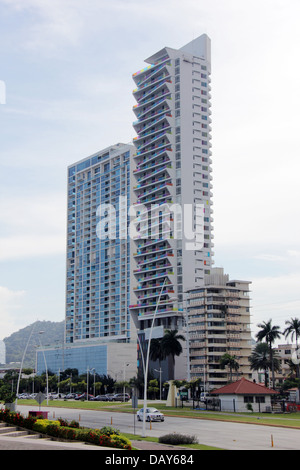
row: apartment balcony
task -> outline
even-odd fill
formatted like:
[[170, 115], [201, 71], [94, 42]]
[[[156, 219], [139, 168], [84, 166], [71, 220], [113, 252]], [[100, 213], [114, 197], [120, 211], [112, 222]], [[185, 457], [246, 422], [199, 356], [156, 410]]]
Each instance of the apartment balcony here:
[[[151, 247], [151, 249], [154, 249], [154, 246], [161, 245], [159, 244], [165, 243], [165, 244], [169, 242], [167, 240], [163, 240], [155, 239], [156, 240], [150, 239], [152, 240], [145, 240], [144, 243], [139, 243], [137, 246], [137, 248], [142, 249]], [[142, 242], [142, 240], [138, 240], [141, 242]]]
[[136, 196], [139, 202], [142, 202], [143, 198], [147, 198], [152, 194], [159, 193], [159, 196], [163, 196], [166, 197], [170, 196], [170, 192], [163, 191], [170, 188], [167, 188], [173, 186], [173, 183], [169, 180], [172, 178], [167, 178], [166, 180], [161, 182], [159, 185], [155, 185], [155, 183], [148, 186], [154, 186], [154, 188], [149, 190], [150, 191], [145, 191], [142, 193], [137, 194]]
[[157, 100], [160, 102], [164, 101], [168, 96], [170, 100], [171, 91], [166, 87], [163, 89], [161, 93], [157, 93], [154, 95], [150, 95], [147, 99], [143, 99], [135, 105], [133, 106], [133, 110], [135, 113], [140, 111], [140, 108], [144, 107], [144, 106], [157, 101]]
[[152, 280], [156, 280], [160, 278], [164, 278], [170, 276], [170, 275], [174, 275], [173, 268], [170, 268], [170, 270], [161, 272], [159, 272], [155, 274], [152, 273], [147, 276], [145, 276], [136, 280], [140, 283], [147, 282]]
[[168, 67], [171, 65], [170, 58], [166, 57], [158, 63], [149, 66], [137, 72], [132, 75], [133, 79], [139, 88], [145, 84], [149, 80], [156, 77], [159, 72]]
[[163, 156], [155, 157], [150, 158], [148, 164], [144, 166], [142, 162], [143, 167], [137, 167], [137, 171], [135, 171], [135, 176], [138, 182], [139, 180], [138, 175], [142, 173], [141, 177], [147, 179], [158, 173], [161, 171], [165, 171], [169, 169], [172, 169], [172, 164], [167, 153], [167, 151], [163, 151], [164, 155]]
[[[147, 283], [144, 285], [140, 285], [134, 288], [133, 289], [133, 290], [136, 294], [137, 298], [139, 294], [144, 291], [158, 289], [160, 292], [161, 290], [161, 289], [164, 284], [163, 280], [160, 282], [156, 282], [155, 284], [151, 283]], [[174, 293], [173, 284], [170, 282], [169, 284], [165, 284], [168, 293]]]
[[151, 140], [145, 141], [146, 138], [150, 136], [154, 136], [154, 135], [162, 132], [166, 129], [170, 128], [171, 127], [167, 121], [166, 120], [167, 125], [153, 126], [154, 125], [149, 126], [148, 132], [144, 131], [140, 132], [134, 139], [133, 137], [133, 142], [137, 149], [139, 149], [142, 144], [147, 145], [150, 141]]
[[162, 109], [155, 112], [153, 112], [149, 115], [142, 119], [139, 119], [133, 122], [133, 126], [137, 133], [138, 134], [139, 134], [143, 131], [144, 127], [140, 127], [144, 124], [147, 123], [147, 127], [151, 127], [152, 124], [156, 124], [154, 123], [157, 122], [166, 118], [170, 118], [173, 116], [170, 112], [170, 110]]
[[[157, 158], [160, 163], [166, 162], [170, 160], [170, 157], [167, 152], [172, 152], [171, 146], [170, 142], [169, 145], [170, 149], [162, 147], [158, 151], [154, 149], [152, 152], [151, 149], [146, 152], [141, 153], [133, 155], [133, 159], [138, 159], [136, 170], [135, 168], [134, 173], [136, 173], [140, 171], [144, 171], [148, 168], [152, 168], [153, 160], [157, 160]], [[143, 153], [147, 154], [144, 157]], [[148, 155], [150, 152], [150, 156]]]
[[139, 86], [132, 91], [134, 97], [135, 97], [136, 101], [139, 101], [141, 95], [147, 91], [151, 90], [152, 92], [160, 83], [164, 83], [166, 80], [170, 80], [171, 78], [170, 74], [165, 71], [167, 70], [163, 70], [161, 74], [156, 75], [156, 76], [151, 78], [150, 80], [143, 83], [143, 85]]
[[194, 349], [207, 347], [207, 341], [205, 340], [203, 341], [196, 341], [192, 343], [190, 343], [190, 351], [192, 351]]
[[137, 253], [133, 253], [133, 257], [136, 258], [138, 258], [142, 256], [148, 256], [153, 255], [159, 253], [161, 253], [165, 251], [169, 251], [169, 256], [173, 255], [173, 253], [171, 249], [170, 250], [170, 246], [163, 242], [162, 241], [163, 245], [161, 246], [147, 251], [147, 247], [145, 251], [139, 250], [138, 249]]
[[[157, 187], [159, 187], [162, 183], [171, 181], [171, 177], [168, 173], [163, 170], [161, 170], [161, 176], [157, 177], [153, 177], [153, 174], [147, 178], [145, 182], [134, 187], [132, 188], [136, 191], [152, 187], [152, 186]], [[147, 181], [150, 179], [151, 177], [151, 181]]]
[[[133, 310], [147, 308], [155, 307], [156, 309], [157, 303], [158, 302], [148, 302], [146, 301], [142, 303], [140, 302], [136, 304], [130, 305], [129, 306], [130, 309]], [[172, 300], [166, 299], [165, 300], [161, 300], [159, 304], [161, 306], [166, 306], [173, 305], [174, 302]]]
[[148, 264], [161, 260], [169, 258], [174, 256], [174, 254], [170, 252], [169, 254], [168, 252], [158, 256], [145, 258], [145, 259], [137, 263], [138, 266], [141, 267], [142, 267]]
[[[162, 154], [164, 150], [165, 151], [172, 151], [170, 142], [168, 141], [164, 142], [160, 143], [162, 144], [151, 145], [151, 148], [145, 148], [142, 150], [136, 153], [135, 157], [133, 158], [144, 157], [143, 160], [144, 161], [145, 161], [149, 153], [157, 153], [157, 150], [161, 151]], [[151, 156], [151, 159], [158, 157], [155, 155], [156, 156]], [[141, 164], [141, 162], [138, 163]]]
[[169, 90], [166, 84], [168, 83], [172, 83], [171, 79], [169, 78], [165, 78], [165, 79], [158, 81], [157, 84], [152, 87], [148, 87], [144, 89], [139, 88], [134, 92], [134, 96], [138, 104], [138, 105], [142, 105], [152, 100], [152, 96], [154, 92], [155, 94], [156, 92], [155, 97], [160, 96], [156, 93], [158, 93], [160, 89], [162, 95], [166, 90], [169, 91]]
[[[203, 367], [206, 363], [206, 360], [204, 359], [191, 359], [190, 362], [191, 365], [203, 365]], [[201, 370], [203, 370], [202, 368]]]
[[[144, 109], [142, 109], [142, 106], [136, 105], [135, 106], [137, 107], [133, 107], [133, 110], [140, 122], [151, 114], [155, 109], [157, 112], [162, 111], [167, 112], [171, 112], [169, 107], [167, 101], [172, 99], [171, 97], [171, 93], [167, 94], [156, 101], [151, 101], [151, 105]], [[164, 106], [168, 106], [167, 108]]]
[[133, 271], [134, 274], [138, 275], [150, 272], [153, 272], [162, 269], [170, 268], [173, 266], [169, 263], [168, 262], [168, 258], [166, 257], [164, 257], [165, 262], [156, 264], [156, 262], [150, 261], [150, 265], [149, 266], [145, 266], [134, 270]]
[[138, 120], [135, 128], [135, 130], [138, 135], [133, 140], [134, 144], [135, 143], [140, 139], [148, 135], [151, 135], [153, 131], [152, 132], [153, 127], [156, 129], [169, 125], [169, 120], [168, 118], [172, 116], [169, 113], [163, 112], [156, 117], [151, 115], [147, 120], [142, 123]]
[[[168, 177], [170, 178], [169, 174], [167, 170], [172, 168], [172, 166], [171, 165], [163, 164], [163, 165], [159, 167], [154, 169], [154, 172], [151, 167], [150, 169], [151, 171], [144, 173], [141, 177], [137, 178], [138, 185], [133, 187], [135, 188], [134, 189], [142, 188], [149, 184], [153, 183], [154, 182], [156, 183], [162, 179]], [[153, 179], [154, 178], [156, 178], [148, 183], [147, 181], [150, 179]]]

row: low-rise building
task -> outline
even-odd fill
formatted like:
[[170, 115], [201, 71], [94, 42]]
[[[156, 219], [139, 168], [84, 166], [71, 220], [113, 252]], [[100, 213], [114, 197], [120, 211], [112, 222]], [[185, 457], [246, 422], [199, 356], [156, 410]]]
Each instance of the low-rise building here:
[[241, 379], [237, 381], [215, 390], [210, 393], [211, 395], [220, 399], [220, 409], [223, 411], [246, 412], [250, 410], [254, 412], [271, 412], [271, 397], [279, 393], [276, 391], [242, 377]]

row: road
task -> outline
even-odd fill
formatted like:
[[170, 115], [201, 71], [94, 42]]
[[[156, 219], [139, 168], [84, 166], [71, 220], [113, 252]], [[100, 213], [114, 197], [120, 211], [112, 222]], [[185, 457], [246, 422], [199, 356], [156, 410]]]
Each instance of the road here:
[[[300, 430], [269, 426], [226, 422], [187, 418], [166, 417], [164, 422], [159, 422], [151, 423], [151, 430], [149, 423], [146, 423], [146, 435], [157, 437], [172, 432], [178, 432], [191, 435], [196, 435], [200, 443], [229, 450], [300, 450]], [[123, 432], [142, 434], [142, 424], [136, 420], [134, 414], [123, 413], [95, 410], [77, 410], [65, 408], [52, 408], [49, 409], [49, 419], [53, 419], [62, 417], [68, 420], [76, 420], [80, 422], [80, 425], [93, 428], [100, 428], [106, 425], [111, 425]], [[18, 405], [17, 409], [25, 415], [32, 409], [40, 409], [30, 406]], [[43, 411], [48, 408], [42, 407]]]

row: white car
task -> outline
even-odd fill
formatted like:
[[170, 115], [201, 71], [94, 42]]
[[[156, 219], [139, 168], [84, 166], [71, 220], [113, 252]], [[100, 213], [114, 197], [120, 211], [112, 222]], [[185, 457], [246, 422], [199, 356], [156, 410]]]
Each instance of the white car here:
[[[148, 421], [164, 421], [164, 417], [163, 413], [159, 412], [156, 408], [146, 408], [145, 420]], [[137, 411], [137, 417], [138, 421], [142, 421], [143, 419], [144, 409], [142, 408], [141, 410]]]

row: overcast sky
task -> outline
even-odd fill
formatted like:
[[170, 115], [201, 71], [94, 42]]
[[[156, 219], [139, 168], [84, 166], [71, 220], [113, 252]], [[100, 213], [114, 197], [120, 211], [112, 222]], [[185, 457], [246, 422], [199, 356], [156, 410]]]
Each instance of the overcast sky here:
[[62, 321], [65, 314], [66, 176], [67, 166], [108, 146], [118, 142], [130, 143], [135, 134], [131, 123], [136, 119], [131, 109], [134, 104], [132, 74], [144, 67], [144, 60], [165, 46], [179, 48], [205, 32], [212, 40], [212, 120], [215, 266], [222, 266], [232, 279], [252, 280], [251, 293], [253, 337], [257, 330], [257, 323], [270, 320], [284, 328], [290, 317], [300, 317], [300, 265], [299, 216], [300, 134], [299, 129], [300, 89], [300, 4], [299, 0], [85, 0], [0, 0], [0, 79], [6, 86], [6, 103], [0, 106], [0, 340], [37, 320]]

